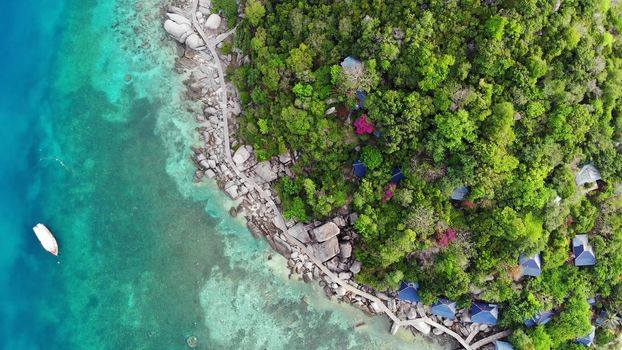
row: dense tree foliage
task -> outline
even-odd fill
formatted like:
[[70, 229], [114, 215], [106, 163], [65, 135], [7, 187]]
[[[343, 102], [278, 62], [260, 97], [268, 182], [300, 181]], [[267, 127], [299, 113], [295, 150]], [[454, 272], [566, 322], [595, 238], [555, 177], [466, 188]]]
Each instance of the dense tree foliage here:
[[[587, 334], [597, 308], [615, 316], [622, 307], [622, 202], [618, 188], [622, 175], [622, 7], [605, 0], [521, 0], [481, 1], [394, 0], [290, 1], [248, 0], [237, 43], [251, 62], [235, 70], [232, 77], [242, 92], [245, 112], [241, 127], [243, 140], [253, 146], [261, 160], [288, 152], [294, 156], [293, 176], [280, 179], [277, 186], [286, 217], [304, 221], [328, 216], [344, 206], [361, 214], [354, 227], [360, 236], [354, 255], [364, 264], [357, 281], [379, 288], [395, 288], [402, 278], [419, 281], [423, 300], [429, 303], [444, 295], [467, 307], [474, 298], [501, 304], [501, 325], [516, 329], [512, 340], [518, 349], [573, 348], [572, 339]], [[574, 267], [569, 242], [577, 234], [588, 234], [598, 260], [594, 267]], [[577, 170], [587, 162], [596, 165], [607, 184], [599, 190], [590, 192], [574, 183]], [[519, 255], [541, 253], [544, 271], [539, 278], [517, 278]], [[523, 321], [543, 310], [555, 310], [556, 318], [545, 326], [523, 329]], [[394, 168], [400, 168], [406, 176], [388, 200], [386, 190]], [[365, 113], [375, 133], [355, 133], [353, 122]], [[360, 158], [368, 167], [365, 179], [353, 177], [351, 164]], [[597, 329], [602, 342], [619, 332], [612, 321]], [[470, 190], [464, 202], [450, 201], [451, 192], [462, 185]], [[340, 65], [350, 55], [362, 62], [354, 68]], [[596, 308], [587, 304], [587, 297], [597, 298]], [[445, 237], [449, 229], [455, 230], [451, 242]]]

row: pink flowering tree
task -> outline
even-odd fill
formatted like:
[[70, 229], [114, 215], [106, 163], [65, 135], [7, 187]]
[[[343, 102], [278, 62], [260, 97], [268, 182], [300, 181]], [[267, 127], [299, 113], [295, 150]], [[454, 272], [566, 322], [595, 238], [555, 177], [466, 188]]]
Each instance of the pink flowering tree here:
[[372, 134], [374, 131], [374, 126], [368, 119], [368, 118], [367, 114], [362, 114], [354, 123], [354, 125], [356, 129], [356, 134], [360, 135], [367, 134]]
[[457, 230], [453, 229], [454, 228], [449, 228], [445, 233], [441, 235], [440, 239], [438, 241], [439, 246], [442, 247], [446, 247], [452, 242], [456, 239]]

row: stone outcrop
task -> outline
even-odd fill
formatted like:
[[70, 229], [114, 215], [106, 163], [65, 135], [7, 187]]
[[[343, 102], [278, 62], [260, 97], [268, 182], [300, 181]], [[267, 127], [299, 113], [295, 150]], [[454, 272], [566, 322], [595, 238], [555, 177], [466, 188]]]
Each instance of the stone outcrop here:
[[340, 233], [340, 229], [334, 222], [328, 222], [323, 225], [314, 229], [311, 234], [313, 239], [318, 242], [323, 242], [335, 237]]
[[291, 237], [292, 236], [302, 243], [307, 243], [311, 241], [308, 231], [302, 223], [298, 223], [288, 229], [288, 233]]
[[339, 252], [339, 243], [337, 237], [333, 237], [326, 241], [319, 243], [313, 244], [313, 248], [315, 255], [320, 261], [325, 262], [336, 256]]
[[205, 28], [206, 28], [210, 30], [214, 30], [218, 29], [221, 23], [221, 18], [219, 15], [215, 14], [211, 14], [206, 20], [204, 24]]
[[232, 158], [237, 165], [240, 165], [250, 158], [251, 155], [247, 148], [243, 146], [237, 149]]
[[277, 173], [272, 170], [271, 165], [269, 161], [264, 161], [258, 163], [253, 169], [257, 176], [255, 176], [255, 181], [259, 184], [268, 183], [276, 180], [278, 176]]
[[164, 23], [164, 30], [168, 33], [180, 43], [185, 44], [190, 48], [194, 50], [199, 50], [206, 45], [199, 35], [195, 33], [192, 27], [191, 21], [187, 18], [181, 15], [174, 13], [167, 13], [168, 18]]

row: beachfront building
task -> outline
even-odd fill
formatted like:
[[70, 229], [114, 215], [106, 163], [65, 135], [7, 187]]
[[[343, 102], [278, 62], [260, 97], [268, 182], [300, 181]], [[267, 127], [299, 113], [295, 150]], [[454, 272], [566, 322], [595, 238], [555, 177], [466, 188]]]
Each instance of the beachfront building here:
[[495, 350], [514, 350], [513, 346], [509, 343], [504, 341], [496, 340], [494, 344], [495, 344]]
[[587, 335], [586, 336], [575, 339], [575, 343], [576, 342], [585, 346], [590, 347], [594, 344], [595, 332], [595, 328], [593, 325], [592, 328], [591, 332]]
[[452, 320], [456, 318], [456, 302], [446, 298], [440, 298], [437, 302], [432, 305], [431, 309], [431, 313], [437, 316], [443, 317]]
[[541, 272], [542, 272], [541, 267], [541, 261], [540, 254], [538, 253], [532, 256], [521, 255], [519, 258], [519, 262], [521, 266], [523, 275], [528, 276], [536, 277], [540, 276]]
[[362, 178], [366, 176], [367, 167], [366, 166], [361, 160], [358, 160], [353, 163], [353, 171], [355, 176]]
[[419, 287], [417, 283], [411, 282], [402, 281], [398, 292], [398, 296], [400, 300], [409, 301], [415, 303], [421, 301], [418, 291]]
[[471, 308], [471, 318], [472, 322], [482, 324], [492, 325], [496, 325], [498, 318], [498, 309], [497, 305], [493, 304], [484, 303], [478, 302], [474, 302]]
[[595, 265], [596, 261], [595, 255], [591, 246], [588, 241], [588, 235], [584, 234], [580, 235], [577, 235], [573, 238], [572, 243], [573, 251], [575, 258], [575, 266], [590, 266]]
[[555, 314], [553, 312], [549, 311], [542, 311], [538, 313], [533, 317], [529, 319], [524, 321], [525, 326], [528, 327], [533, 327], [539, 325], [543, 325], [547, 323], [552, 320]]

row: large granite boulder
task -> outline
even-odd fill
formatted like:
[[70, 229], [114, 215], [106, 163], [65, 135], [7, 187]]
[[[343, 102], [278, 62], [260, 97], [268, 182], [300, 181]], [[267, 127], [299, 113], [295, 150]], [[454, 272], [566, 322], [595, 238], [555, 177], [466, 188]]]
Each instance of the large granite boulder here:
[[422, 320], [414, 320], [412, 324], [415, 329], [416, 329], [425, 335], [427, 335], [430, 333], [431, 329], [430, 325], [429, 325]]
[[181, 43], [185, 43], [187, 37], [191, 35], [193, 31], [190, 24], [184, 23], [178, 23], [170, 19], [169, 19], [164, 22], [164, 27], [165, 31], [171, 35], [176, 40]]
[[260, 184], [266, 183], [267, 182], [271, 182], [277, 179], [278, 176], [276, 172], [272, 171], [271, 165], [269, 161], [259, 162], [254, 168], [256, 174], [255, 181]]
[[211, 14], [207, 19], [204, 24], [207, 29], [213, 30], [218, 29], [221, 23], [221, 18], [219, 15], [215, 14]]
[[186, 24], [191, 25], [191, 21], [187, 18], [181, 15], [174, 13], [168, 13], [166, 14], [168, 18], [178, 24]]
[[311, 240], [308, 232], [304, 225], [302, 223], [298, 223], [292, 227], [288, 229], [288, 234], [303, 243], [307, 243]]
[[186, 44], [190, 49], [197, 50], [205, 46], [205, 44], [198, 34], [194, 33], [192, 33], [186, 38], [185, 42]]
[[345, 259], [347, 259], [351, 257], [352, 251], [352, 245], [349, 243], [343, 243], [341, 244], [340, 245], [340, 256]]
[[327, 261], [336, 256], [339, 252], [339, 243], [337, 238], [334, 237], [330, 239], [321, 243], [317, 243], [313, 245], [313, 250], [315, 255], [319, 260], [323, 262]]
[[243, 147], [238, 148], [232, 158], [234, 162], [238, 165], [240, 165], [250, 158], [251, 154], [250, 153], [246, 148], [247, 147], [241, 146]]
[[319, 242], [323, 242], [328, 240], [338, 235], [340, 231], [339, 227], [335, 223], [331, 222], [328, 222], [323, 225], [316, 228], [312, 231], [312, 237], [315, 241]]

